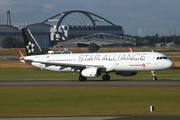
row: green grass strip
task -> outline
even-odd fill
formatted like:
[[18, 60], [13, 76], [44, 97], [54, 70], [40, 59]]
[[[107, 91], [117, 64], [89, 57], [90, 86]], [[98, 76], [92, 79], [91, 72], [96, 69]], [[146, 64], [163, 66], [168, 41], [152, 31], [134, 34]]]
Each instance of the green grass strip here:
[[[80, 87], [76, 86], [72, 87], [66, 86], [43, 86], [39, 87], [35, 86], [2, 86], [0, 89], [0, 117], [32, 117], [69, 116], [122, 116], [126, 115], [137, 116], [153, 116], [158, 115], [162, 116], [173, 115], [180, 115], [180, 87], [127, 87], [108, 86], [100, 87], [93, 87], [88, 86], [84, 87], [82, 86]], [[150, 105], [155, 105], [155, 111], [151, 113], [149, 109]]]
[[[77, 73], [68, 72], [70, 73], [58, 72], [56, 72], [32, 68], [30, 69], [0, 69], [0, 80], [73, 80], [78, 80], [79, 73], [75, 72]], [[118, 80], [152, 80], [152, 75], [150, 71], [145, 71], [147, 72], [138, 72], [136, 76], [127, 76], [125, 77], [117, 75], [114, 73], [110, 73], [111, 77], [111, 79]], [[170, 70], [157, 71], [156, 74], [159, 80], [179, 80], [180, 76], [180, 74], [179, 70], [173, 69], [168, 69]], [[88, 80], [94, 79], [101, 80], [103, 79], [100, 77], [96, 78], [88, 78]]]

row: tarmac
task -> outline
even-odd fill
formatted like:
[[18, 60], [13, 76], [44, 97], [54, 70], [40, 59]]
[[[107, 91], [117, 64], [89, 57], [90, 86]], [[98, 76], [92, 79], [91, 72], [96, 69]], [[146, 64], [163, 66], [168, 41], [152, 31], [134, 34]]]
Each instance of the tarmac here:
[[111, 81], [93, 80], [85, 81], [81, 82], [77, 80], [0, 80], [0, 86], [180, 86], [180, 80], [161, 80], [157, 81], [147, 80], [115, 80]]

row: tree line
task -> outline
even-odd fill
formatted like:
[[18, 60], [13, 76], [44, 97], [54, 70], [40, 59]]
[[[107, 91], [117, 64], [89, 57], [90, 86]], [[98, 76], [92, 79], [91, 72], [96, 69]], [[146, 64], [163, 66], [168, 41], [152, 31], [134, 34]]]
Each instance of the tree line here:
[[24, 47], [24, 43], [17, 39], [12, 37], [7, 37], [3, 39], [2, 43], [2, 47], [5, 48], [20, 48]]
[[124, 35], [127, 37], [131, 37], [136, 39], [136, 45], [137, 47], [146, 46], [152, 46], [152, 47], [156, 45], [154, 44], [161, 43], [165, 43], [163, 44], [167, 43], [171, 43], [172, 42], [176, 45], [180, 45], [180, 36], [174, 36], [176, 35], [172, 36], [163, 36], [159, 37], [159, 34], [158, 36], [157, 32], [155, 36], [148, 36], [142, 37], [138, 36]]

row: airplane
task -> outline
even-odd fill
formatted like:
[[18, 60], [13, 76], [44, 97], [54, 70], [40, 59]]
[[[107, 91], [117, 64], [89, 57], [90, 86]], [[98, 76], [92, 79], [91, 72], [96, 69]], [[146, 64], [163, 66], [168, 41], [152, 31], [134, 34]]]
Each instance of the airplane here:
[[[22, 32], [24, 40], [25, 48], [27, 55], [28, 56], [23, 55], [19, 49], [18, 53], [20, 57], [20, 61], [27, 64], [43, 69], [48, 70], [60, 72], [79, 72], [79, 81], [85, 81], [90, 77], [98, 77], [102, 75], [102, 80], [106, 81], [110, 80], [110, 76], [109, 73], [111, 72], [115, 72], [117, 76], [118, 75], [125, 76], [134, 76], [140, 71], [152, 71], [163, 70], [171, 68], [174, 64], [167, 56], [161, 53], [157, 52], [132, 52], [132, 50], [129, 51], [131, 52], [115, 52], [93, 53], [81, 53], [59, 54], [45, 54], [42, 50], [33, 36], [29, 29], [25, 28], [22, 28]], [[157, 80], [157, 77], [152, 72], [153, 78], [153, 80]], [[101, 74], [106, 73], [103, 75]]]
[[[156, 71], [152, 70], [151, 72], [153, 77], [153, 80], [157, 80], [156, 73], [155, 75]], [[132, 47], [128, 47], [128, 51], [131, 52], [133, 52], [131, 48]], [[153, 53], [153, 50], [152, 51]]]

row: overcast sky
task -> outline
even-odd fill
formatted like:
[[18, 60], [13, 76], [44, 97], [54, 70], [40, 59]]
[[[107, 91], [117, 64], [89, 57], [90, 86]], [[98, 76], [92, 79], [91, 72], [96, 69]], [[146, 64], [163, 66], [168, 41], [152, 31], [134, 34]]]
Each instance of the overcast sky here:
[[24, 21], [34, 23], [42, 22], [46, 19], [62, 12], [73, 10], [81, 10], [90, 12], [100, 16], [108, 20], [117, 25], [121, 25], [123, 27], [125, 34], [135, 35], [139, 35], [140, 29], [142, 35], [151, 35], [157, 33], [162, 36], [163, 35], [175, 35], [173, 34], [180, 35], [180, 0], [0, 0], [0, 15], [4, 14], [8, 10], [10, 10], [12, 14], [20, 18]]

